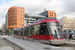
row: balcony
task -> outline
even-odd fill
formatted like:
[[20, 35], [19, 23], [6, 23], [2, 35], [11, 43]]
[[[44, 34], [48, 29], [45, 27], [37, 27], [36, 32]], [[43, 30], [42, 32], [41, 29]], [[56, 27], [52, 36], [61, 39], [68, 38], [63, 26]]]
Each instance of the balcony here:
[[17, 14], [16, 10], [15, 12], [9, 12], [8, 15], [15, 14]]
[[17, 18], [16, 18], [10, 17], [12, 18], [8, 18], [8, 20], [17, 20]]
[[15, 8], [10, 8], [8, 12], [13, 12], [18, 10]]
[[8, 26], [17, 26], [17, 24], [8, 24]]

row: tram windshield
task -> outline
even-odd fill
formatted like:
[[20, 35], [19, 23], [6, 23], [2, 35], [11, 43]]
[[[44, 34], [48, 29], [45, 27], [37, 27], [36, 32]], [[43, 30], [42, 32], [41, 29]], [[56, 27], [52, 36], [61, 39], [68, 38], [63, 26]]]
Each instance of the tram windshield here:
[[51, 34], [55, 37], [53, 38], [63, 38], [62, 34], [61, 33], [61, 28], [58, 22], [48, 22], [51, 33], [49, 34]]

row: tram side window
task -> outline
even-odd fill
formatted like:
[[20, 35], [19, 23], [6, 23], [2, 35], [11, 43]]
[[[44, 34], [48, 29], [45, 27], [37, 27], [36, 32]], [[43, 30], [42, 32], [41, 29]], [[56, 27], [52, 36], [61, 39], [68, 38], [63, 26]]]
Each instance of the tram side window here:
[[32, 28], [30, 27], [28, 27], [29, 33], [28, 31], [28, 36], [31, 36], [32, 34]]
[[28, 27], [26, 27], [25, 34], [25, 36], [28, 36], [28, 30], [29, 32]]
[[36, 25], [34, 25], [34, 35], [39, 35], [40, 33], [40, 24]]
[[27, 32], [27, 36], [29, 36], [29, 31], [30, 31], [28, 26]]
[[14, 30], [14, 34], [17, 35], [18, 35], [18, 30]]
[[16, 31], [18, 32], [17, 35], [19, 35], [19, 29]]
[[18, 29], [18, 35], [20, 35], [20, 29]]
[[24, 36], [32, 36], [34, 33], [34, 26], [30, 26], [32, 27], [28, 27], [24, 28]]
[[23, 28], [21, 28], [21, 36], [23, 36]]
[[26, 33], [26, 28], [24, 28], [24, 37]]
[[23, 28], [19, 29], [19, 35], [22, 36], [23, 34]]
[[16, 35], [18, 35], [18, 29], [16, 32]]
[[16, 30], [14, 30], [14, 35], [16, 35]]
[[31, 26], [32, 30], [32, 35], [34, 35], [34, 26]]

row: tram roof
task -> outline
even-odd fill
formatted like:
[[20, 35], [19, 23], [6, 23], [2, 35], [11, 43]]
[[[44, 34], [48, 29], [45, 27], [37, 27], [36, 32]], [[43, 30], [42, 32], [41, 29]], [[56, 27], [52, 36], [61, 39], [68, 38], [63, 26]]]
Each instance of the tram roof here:
[[[29, 26], [36, 25], [36, 24], [45, 22], [45, 20], [50, 19], [53, 21], [54, 20], [58, 21], [57, 20], [57, 19], [53, 17], [46, 17], [44, 18], [38, 19], [38, 20], [31, 24], [21, 27], [20, 28], [26, 27]], [[17, 29], [19, 29], [18, 27]]]
[[[52, 17], [45, 17], [37, 20], [38, 21], [44, 20], [47, 19], [54, 19], [58, 20], [56, 18]], [[36, 22], [36, 21], [35, 20], [35, 22]]]

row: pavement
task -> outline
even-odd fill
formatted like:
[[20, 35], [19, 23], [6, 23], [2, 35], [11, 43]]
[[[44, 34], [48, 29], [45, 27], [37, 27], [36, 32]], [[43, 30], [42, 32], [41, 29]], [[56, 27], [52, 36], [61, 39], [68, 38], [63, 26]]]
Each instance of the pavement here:
[[0, 50], [14, 50], [9, 44], [9, 43], [0, 36]]
[[75, 40], [69, 40], [71, 41], [66, 41], [65, 44], [75, 46]]
[[[68, 48], [70, 47], [66, 48], [68, 47], [58, 47], [46, 44], [44, 44], [32, 41], [24, 40], [20, 38], [21, 39], [18, 38], [6, 36], [1, 36], [3, 37], [9, 41], [10, 41], [15, 44], [24, 49], [25, 50], [73, 50], [73, 48]], [[72, 43], [73, 40], [69, 41], [64, 42], [67, 44], [68, 42], [69, 44]]]

